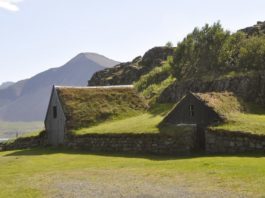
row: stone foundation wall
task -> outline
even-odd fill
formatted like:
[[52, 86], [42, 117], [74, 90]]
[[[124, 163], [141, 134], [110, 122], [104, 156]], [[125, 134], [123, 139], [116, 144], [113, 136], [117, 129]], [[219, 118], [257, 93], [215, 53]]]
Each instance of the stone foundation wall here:
[[248, 134], [241, 132], [230, 132], [221, 130], [219, 131], [213, 131], [209, 129], [205, 131], [206, 152], [211, 153], [237, 153], [244, 152], [261, 151], [265, 151], [265, 136], [260, 135]]
[[68, 137], [64, 145], [69, 148], [80, 149], [95, 152], [129, 153], [156, 154], [169, 154], [190, 153], [194, 148], [195, 142], [194, 135], [194, 131], [184, 131], [186, 132], [178, 133], [173, 135], [151, 134], [92, 134], [81, 136], [74, 136]]
[[7, 142], [0, 142], [0, 151], [12, 150], [21, 149], [25, 149], [38, 147], [46, 144], [46, 137], [44, 133], [41, 134], [41, 135], [33, 137], [24, 137], [18, 138], [14, 140], [11, 140]]

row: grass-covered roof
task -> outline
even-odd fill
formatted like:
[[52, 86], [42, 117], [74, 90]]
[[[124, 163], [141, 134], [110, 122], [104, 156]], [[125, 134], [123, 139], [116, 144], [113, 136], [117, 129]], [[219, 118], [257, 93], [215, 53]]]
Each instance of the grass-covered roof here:
[[75, 129], [79, 128], [92, 126], [101, 122], [134, 115], [141, 113], [147, 109], [147, 105], [143, 97], [140, 96], [132, 86], [109, 86], [104, 87], [85, 87], [80, 88], [74, 87], [56, 87], [57, 92], [63, 108], [66, 117], [68, 129]]
[[218, 115], [226, 120], [227, 120], [230, 114], [240, 112], [243, 110], [242, 102], [238, 101], [240, 100], [232, 93], [230, 92], [209, 92], [205, 93], [191, 93], [207, 106], [214, 110]]

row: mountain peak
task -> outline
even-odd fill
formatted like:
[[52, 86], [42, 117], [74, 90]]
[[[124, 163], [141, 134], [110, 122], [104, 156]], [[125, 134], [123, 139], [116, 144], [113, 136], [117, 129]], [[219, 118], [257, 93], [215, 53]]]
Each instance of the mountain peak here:
[[106, 67], [113, 67], [115, 65], [119, 64], [119, 62], [115, 61], [104, 56], [96, 53], [90, 52], [83, 52], [81, 53], [80, 53], [68, 62], [67, 64], [74, 64], [81, 63], [88, 60], [96, 63], [100, 65], [104, 65]]

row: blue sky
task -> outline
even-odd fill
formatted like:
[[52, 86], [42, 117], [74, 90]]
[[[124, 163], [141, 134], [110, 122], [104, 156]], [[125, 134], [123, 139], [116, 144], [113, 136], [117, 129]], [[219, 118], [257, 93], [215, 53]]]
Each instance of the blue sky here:
[[119, 61], [128, 61], [139, 55], [141, 55], [150, 48], [154, 46], [164, 45], [167, 41], [171, 41], [175, 44], [183, 39], [187, 33], [191, 32], [195, 26], [201, 27], [206, 23], [212, 23], [220, 20], [224, 28], [234, 31], [247, 26], [253, 25], [258, 21], [265, 21], [265, 0], [224, 0], [220, 1], [206, 0], [98, 0], [0, 0], [0, 83], [6, 81], [17, 81], [34, 75], [49, 68], [62, 65], [80, 52], [96, 52]]

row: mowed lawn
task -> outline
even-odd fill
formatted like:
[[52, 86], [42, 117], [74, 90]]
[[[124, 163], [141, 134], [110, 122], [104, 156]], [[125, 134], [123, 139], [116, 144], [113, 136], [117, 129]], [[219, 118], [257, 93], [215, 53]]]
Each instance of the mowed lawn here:
[[91, 154], [83, 152], [47, 148], [45, 149], [40, 149], [0, 152], [0, 197], [14, 197], [18, 198], [25, 197], [112, 197], [265, 197], [265, 155], [216, 156], [210, 156], [202, 155], [171, 157], [117, 155]]

